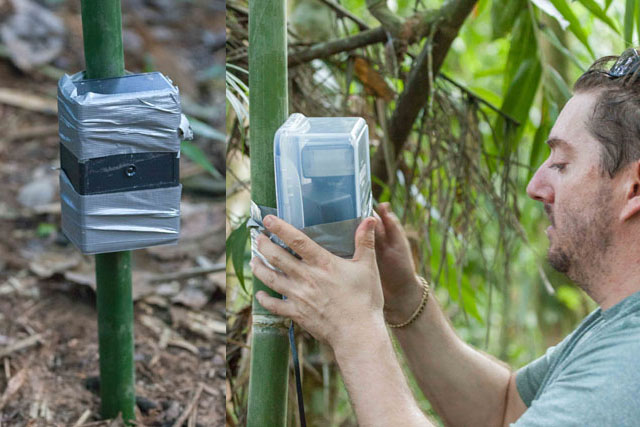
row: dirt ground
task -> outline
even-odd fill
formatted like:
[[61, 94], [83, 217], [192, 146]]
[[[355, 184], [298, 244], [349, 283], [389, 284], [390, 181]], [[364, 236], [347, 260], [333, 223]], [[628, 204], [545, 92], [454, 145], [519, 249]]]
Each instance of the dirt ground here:
[[[64, 24], [60, 53], [44, 64], [21, 64], [4, 39], [0, 45], [0, 426], [78, 426], [121, 425], [117, 422], [100, 421], [98, 350], [93, 257], [82, 255], [60, 232], [60, 211], [58, 193], [58, 146], [56, 104], [56, 81], [61, 72], [74, 73], [84, 68], [79, 1], [36, 1]], [[223, 426], [225, 387], [225, 236], [224, 183], [184, 154], [180, 159], [183, 188], [180, 243], [133, 252], [137, 424], [148, 426], [171, 426], [182, 418], [186, 426]], [[126, 69], [136, 72], [154, 69], [166, 73], [180, 88], [185, 113], [201, 122], [193, 142], [224, 177], [224, 143], [214, 133], [224, 130], [224, 1], [188, 1], [136, 0], [122, 2]], [[0, 0], [0, 28], [24, 0]]]

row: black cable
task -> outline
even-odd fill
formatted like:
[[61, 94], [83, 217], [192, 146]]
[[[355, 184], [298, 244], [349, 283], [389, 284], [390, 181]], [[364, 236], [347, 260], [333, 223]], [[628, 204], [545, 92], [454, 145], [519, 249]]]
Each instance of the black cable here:
[[293, 359], [297, 393], [298, 405], [301, 427], [306, 427], [306, 422], [303, 398], [301, 378], [301, 374], [299, 360], [297, 350], [295, 343], [294, 330], [294, 325], [293, 320], [290, 325], [289, 332], [289, 338], [292, 354]]

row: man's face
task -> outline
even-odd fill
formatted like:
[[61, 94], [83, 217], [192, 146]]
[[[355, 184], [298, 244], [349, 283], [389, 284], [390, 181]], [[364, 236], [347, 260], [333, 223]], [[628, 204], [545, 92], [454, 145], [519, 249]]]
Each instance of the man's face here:
[[548, 144], [552, 151], [547, 160], [541, 165], [527, 187], [527, 192], [530, 197], [543, 203], [552, 224], [546, 229], [550, 244], [548, 255], [549, 262], [557, 270], [564, 273], [583, 286], [588, 286], [596, 273], [603, 273], [603, 256], [611, 242], [615, 208], [612, 204], [615, 197], [612, 180], [602, 172], [600, 164], [600, 143], [588, 132], [587, 125], [592, 113], [597, 93], [579, 93], [570, 99], [563, 109], [550, 133]]

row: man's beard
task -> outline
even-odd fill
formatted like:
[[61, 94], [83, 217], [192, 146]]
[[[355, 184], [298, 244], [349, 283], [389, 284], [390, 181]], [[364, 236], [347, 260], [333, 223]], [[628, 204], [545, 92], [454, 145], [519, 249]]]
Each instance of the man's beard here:
[[611, 226], [612, 220], [611, 203], [612, 195], [609, 189], [602, 186], [594, 198], [594, 202], [580, 210], [576, 209], [562, 211], [562, 223], [559, 230], [556, 227], [554, 215], [549, 206], [545, 204], [545, 209], [549, 215], [553, 226], [553, 234], [549, 236], [550, 240], [550, 246], [548, 254], [548, 260], [551, 266], [559, 272], [564, 273], [587, 291], [592, 283], [605, 273], [604, 257], [611, 243]]

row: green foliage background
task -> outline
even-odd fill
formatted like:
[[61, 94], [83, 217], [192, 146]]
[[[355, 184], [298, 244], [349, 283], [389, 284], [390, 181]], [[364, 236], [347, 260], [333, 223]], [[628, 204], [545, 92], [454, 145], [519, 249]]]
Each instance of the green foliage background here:
[[[378, 202], [389, 200], [409, 231], [417, 258], [424, 261], [419, 269], [435, 283], [435, 293], [462, 339], [509, 364], [514, 370], [533, 360], [571, 331], [584, 316], [596, 306], [565, 277], [552, 271], [545, 262], [547, 239], [543, 230], [549, 225], [540, 203], [528, 199], [525, 190], [528, 180], [549, 153], [545, 141], [562, 106], [571, 95], [571, 84], [598, 57], [622, 53], [625, 47], [639, 44], [640, 0], [615, 1], [609, 0], [514, 0], [510, 1], [480, 0], [453, 44], [441, 72], [469, 90], [476, 98], [436, 77], [435, 95], [419, 120], [401, 160], [420, 172], [409, 186], [400, 179], [382, 192]], [[306, 375], [312, 385], [304, 387], [311, 425], [355, 425], [346, 394], [332, 365], [327, 369], [327, 351], [301, 334], [310, 370], [319, 369]], [[230, 210], [228, 248], [229, 273], [227, 296], [230, 323], [246, 337], [248, 325], [237, 325], [250, 302], [249, 250], [244, 223], [248, 214]], [[228, 131], [230, 135], [228, 187], [232, 201], [243, 193], [241, 171], [246, 168], [245, 142], [248, 125], [243, 71], [232, 64], [228, 69]], [[467, 178], [458, 160], [443, 156], [440, 166], [425, 173], [429, 160], [442, 154], [436, 148], [452, 150], [442, 136], [458, 137], [470, 111], [481, 120], [471, 120], [478, 131], [474, 140], [482, 147], [484, 163], [476, 178]], [[442, 1], [389, 0], [390, 7], [401, 16], [410, 16], [417, 10], [440, 7]], [[325, 61], [338, 84], [372, 103], [363, 86], [349, 79], [349, 71]], [[230, 412], [241, 422], [244, 405], [243, 378], [229, 374], [235, 382]], [[378, 23], [368, 14], [364, 0], [343, 0], [340, 4], [373, 27]], [[448, 101], [460, 115], [446, 119], [435, 111]], [[403, 80], [384, 72], [387, 83], [399, 93]], [[434, 136], [429, 127], [444, 123], [449, 129]], [[358, 33], [357, 27], [345, 19], [342, 32]], [[415, 393], [425, 411], [431, 409], [414, 384]], [[412, 61], [408, 54], [399, 71], [408, 71]], [[506, 116], [518, 121], [521, 125], [513, 128]], [[417, 54], [422, 46], [412, 46], [408, 53]], [[369, 50], [373, 58], [384, 54]], [[487, 103], [505, 113], [499, 115]], [[423, 137], [428, 141], [423, 147], [419, 145]], [[375, 64], [382, 74], [383, 63]], [[291, 425], [296, 423], [292, 408]], [[248, 355], [242, 353], [240, 366]], [[478, 176], [486, 180], [473, 183]]]

